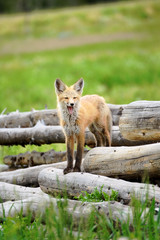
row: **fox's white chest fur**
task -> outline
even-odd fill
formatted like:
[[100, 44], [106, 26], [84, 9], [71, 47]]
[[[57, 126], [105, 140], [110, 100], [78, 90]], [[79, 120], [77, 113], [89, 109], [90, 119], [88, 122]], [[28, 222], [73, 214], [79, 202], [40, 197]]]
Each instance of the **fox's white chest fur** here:
[[72, 115], [71, 113], [70, 115], [66, 106], [61, 106], [61, 104], [58, 105], [61, 117], [64, 123], [63, 127], [62, 125], [64, 131], [67, 136], [78, 135], [80, 131], [80, 129], [78, 125], [77, 126], [78, 112], [78, 108], [80, 107], [74, 107]]

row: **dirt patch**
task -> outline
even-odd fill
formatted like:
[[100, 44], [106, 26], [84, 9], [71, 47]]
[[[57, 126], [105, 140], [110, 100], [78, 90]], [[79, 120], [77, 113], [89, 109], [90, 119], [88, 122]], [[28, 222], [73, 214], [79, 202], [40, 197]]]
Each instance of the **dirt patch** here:
[[66, 48], [74, 46], [79, 46], [97, 43], [108, 42], [126, 40], [143, 38], [145, 36], [138, 33], [116, 33], [118, 34], [102, 35], [92, 35], [76, 37], [70, 37], [63, 39], [59, 38], [59, 39], [54, 38], [44, 39], [36, 39], [20, 40], [16, 40], [5, 43], [4, 45], [0, 47], [0, 53], [1, 55], [10, 54], [38, 52], [42, 51], [60, 49]]

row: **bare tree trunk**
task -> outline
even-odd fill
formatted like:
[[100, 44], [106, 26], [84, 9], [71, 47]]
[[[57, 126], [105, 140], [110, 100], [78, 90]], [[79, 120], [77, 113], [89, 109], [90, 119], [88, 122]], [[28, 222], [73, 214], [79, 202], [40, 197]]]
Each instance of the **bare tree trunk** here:
[[155, 179], [160, 177], [160, 143], [156, 143], [158, 144], [153, 144], [140, 146], [128, 147], [115, 147], [107, 148], [103, 147], [95, 148], [88, 152], [83, 162], [84, 171], [95, 174], [102, 175], [110, 177], [119, 177], [125, 179], [132, 180], [130, 179], [136, 180], [145, 176], [147, 176]]
[[[63, 143], [65, 142], [65, 138], [61, 127], [59, 126], [46, 126], [42, 124], [39, 122], [35, 127], [29, 128], [1, 128], [0, 131], [0, 145], [20, 145], [24, 146], [28, 144], [40, 145], [44, 144], [59, 143]], [[86, 131], [86, 145], [93, 145], [94, 141], [94, 136], [88, 131], [90, 130]]]
[[[73, 220], [73, 227], [76, 228], [79, 226], [80, 221], [83, 221], [83, 224], [87, 223], [89, 217], [92, 211], [95, 210], [101, 214], [105, 215], [107, 219], [109, 218], [116, 222], [117, 222], [118, 219], [121, 223], [126, 222], [129, 220], [129, 224], [132, 225], [132, 211], [131, 207], [120, 204], [122, 203], [114, 202], [109, 202], [87, 203], [83, 203], [78, 201], [72, 200], [68, 200], [67, 212], [72, 216]], [[4, 211], [5, 213], [5, 217], [14, 216], [19, 213], [23, 214], [23, 216], [27, 216], [28, 212], [32, 213], [32, 217], [41, 216], [43, 220], [45, 215], [46, 209], [48, 207], [53, 206], [57, 215], [59, 214], [58, 206], [57, 203], [57, 199], [49, 197], [50, 196], [44, 196], [40, 198], [38, 196], [32, 197], [26, 199], [18, 200], [14, 202], [10, 201], [0, 204], [0, 216], [2, 220], [4, 216]]]
[[45, 168], [51, 167], [51, 166], [56, 168], [64, 169], [66, 166], [66, 162], [62, 162], [60, 163], [48, 164], [32, 167], [23, 169], [19, 169], [14, 171], [4, 172], [0, 172], [0, 181], [3, 182], [15, 184], [23, 186], [32, 186], [36, 187], [39, 186], [38, 180], [38, 176], [40, 172], [41, 171]]
[[[59, 119], [57, 115], [57, 110], [55, 109], [52, 109], [48, 110], [34, 110], [30, 112], [24, 112], [22, 113], [18, 111], [9, 113], [10, 114], [4, 115], [0, 115], [0, 128], [21, 128], [34, 127], [37, 123], [39, 121], [43, 122], [45, 125], [50, 126], [55, 126], [59, 125]], [[119, 117], [121, 116], [123, 109], [128, 105], [118, 105], [108, 104], [109, 107], [112, 113], [113, 121], [113, 125], [119, 125]]]
[[14, 202], [12, 201], [20, 200], [36, 196], [36, 197], [40, 199], [41, 198], [47, 195], [47, 194], [44, 193], [39, 187], [37, 188], [25, 187], [8, 183], [2, 182], [0, 182], [0, 198], [2, 202], [10, 201]]
[[[65, 138], [61, 127], [59, 126], [44, 126], [43, 124], [39, 123], [39, 124], [32, 128], [1, 128], [0, 131], [0, 145], [20, 145], [24, 146], [28, 144], [40, 145], [44, 144], [59, 143], [65, 143]], [[132, 141], [124, 139], [121, 134], [119, 130], [119, 127], [115, 126], [114, 126], [112, 130], [112, 146], [120, 146], [127, 145], [125, 146], [139, 145], [151, 143], [153, 143], [156, 141], [143, 141], [145, 140], [137, 141]], [[85, 133], [85, 145], [87, 145], [91, 147], [95, 146], [95, 139], [92, 133], [87, 129]]]
[[30, 112], [24, 112], [22, 113], [18, 111], [9, 113], [9, 114], [0, 116], [0, 128], [23, 128], [34, 127], [37, 123], [39, 121], [43, 122], [44, 124], [48, 126], [49, 125], [54, 126], [59, 125], [59, 119], [57, 115], [57, 110], [55, 109], [51, 110], [38, 110], [40, 111], [34, 110]]
[[[66, 155], [66, 151], [64, 152], [57, 152], [51, 149], [52, 150], [50, 150], [46, 152], [39, 152], [35, 151], [23, 153], [21, 153], [17, 155], [13, 155], [5, 156], [3, 160], [5, 164], [9, 165], [10, 167], [29, 166], [33, 166], [45, 164], [58, 163], [63, 162], [67, 160]], [[86, 148], [84, 151], [84, 157], [88, 151]]]
[[17, 155], [13, 155], [5, 156], [3, 160], [3, 162], [11, 167], [24, 166], [33, 166], [45, 164], [49, 164], [59, 162], [66, 161], [66, 152], [56, 152], [53, 150], [49, 150], [51, 151], [43, 152], [39, 152], [35, 151], [23, 153], [21, 153]]
[[103, 185], [103, 191], [110, 195], [112, 189], [118, 192], [120, 200], [121, 198], [126, 204], [131, 200], [131, 196], [134, 195], [138, 198], [144, 200], [148, 195], [148, 199], [153, 199], [155, 196], [155, 201], [160, 205], [160, 188], [156, 186], [139, 183], [127, 182], [128, 181], [114, 179], [103, 176], [96, 175], [88, 173], [78, 173], [72, 172], [64, 175], [62, 169], [56, 169], [51, 167], [47, 169], [47, 168], [40, 172], [38, 179], [41, 189], [46, 193], [56, 194], [57, 193], [62, 194], [66, 192], [69, 196], [79, 196], [83, 190], [89, 193], [92, 193], [96, 186], [99, 190]]
[[0, 164], [0, 172], [3, 172], [9, 170], [9, 166], [8, 165]]
[[123, 110], [122, 115], [120, 118], [120, 122], [119, 127], [120, 127], [120, 131], [123, 137], [129, 140], [148, 141], [160, 141], [160, 127], [159, 129], [160, 123], [160, 101], [137, 101], [139, 102], [134, 102], [125, 107], [124, 112]]

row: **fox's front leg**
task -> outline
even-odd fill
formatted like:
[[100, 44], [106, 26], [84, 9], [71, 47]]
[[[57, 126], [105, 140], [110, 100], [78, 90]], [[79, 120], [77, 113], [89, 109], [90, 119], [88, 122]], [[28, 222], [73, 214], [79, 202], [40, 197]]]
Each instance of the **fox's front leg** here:
[[82, 134], [81, 132], [81, 134], [77, 136], [77, 146], [76, 161], [75, 166], [73, 170], [75, 172], [80, 172], [81, 170], [81, 165], [82, 159], [84, 148], [84, 142], [85, 140], [84, 133]]
[[64, 174], [66, 174], [72, 171], [73, 170], [73, 166], [74, 152], [74, 136], [68, 136], [66, 137], [67, 151], [67, 166], [64, 170]]

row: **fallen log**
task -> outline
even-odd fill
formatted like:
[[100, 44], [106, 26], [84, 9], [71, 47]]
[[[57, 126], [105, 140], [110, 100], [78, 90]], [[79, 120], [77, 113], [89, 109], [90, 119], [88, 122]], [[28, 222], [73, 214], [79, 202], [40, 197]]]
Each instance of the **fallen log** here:
[[[23, 214], [26, 215], [28, 210], [32, 212], [36, 211], [36, 215], [40, 213], [43, 214], [47, 206], [51, 204], [57, 209], [57, 202], [59, 199], [52, 198], [43, 192], [40, 188], [36, 188], [24, 187], [16, 185], [5, 183], [0, 183], [0, 198], [4, 205], [0, 204], [0, 217], [3, 217], [4, 212], [6, 217], [10, 216], [14, 216], [16, 214], [20, 213], [20, 211], [23, 211]], [[111, 218], [116, 221], [117, 219], [122, 220], [127, 220], [128, 215], [132, 215], [131, 208], [123, 205], [117, 202], [108, 202], [90, 203], [86, 203], [88, 202], [83, 203], [79, 201], [71, 200], [67, 199], [67, 209], [70, 214], [73, 214], [74, 220], [79, 224], [78, 220], [82, 217], [87, 218], [93, 209], [94, 207], [99, 213], [103, 213], [107, 216], [113, 217]], [[2, 206], [4, 207], [3, 210], [2, 212]], [[15, 210], [10, 210], [13, 208]], [[63, 199], [60, 200], [63, 202]], [[34, 216], [35, 216], [35, 212], [34, 212]], [[111, 214], [112, 211], [112, 216]]]
[[[120, 204], [122, 203], [114, 202], [109, 202], [87, 203], [83, 203], [79, 201], [71, 200], [66, 200], [68, 201], [68, 205], [66, 209], [68, 213], [68, 214], [72, 216], [73, 223], [73, 227], [76, 228], [79, 226], [80, 222], [83, 222], [83, 224], [86, 224], [89, 218], [92, 211], [97, 211], [97, 213], [105, 215], [107, 219], [111, 219], [116, 222], [117, 222], [118, 219], [121, 223], [129, 221], [129, 224], [132, 225], [133, 219], [132, 211], [131, 207]], [[48, 196], [44, 196], [40, 198], [39, 199], [37, 195], [36, 197], [32, 197], [25, 199], [19, 200], [14, 202], [10, 201], [0, 204], [0, 217], [2, 221], [4, 217], [12, 217], [20, 213], [24, 216], [27, 216], [29, 212], [30, 214], [31, 212], [33, 220], [36, 216], [41, 216], [41, 220], [45, 220], [45, 218], [46, 208], [50, 207], [52, 205], [54, 208], [54, 210], [58, 217], [59, 212], [58, 203], [60, 201], [55, 198], [52, 198]]]
[[[31, 128], [1, 128], [0, 131], [0, 145], [20, 145], [24, 146], [28, 144], [40, 145], [44, 144], [59, 143], [65, 143], [65, 138], [61, 126], [46, 126], [39, 122], [35, 127]], [[132, 141], [124, 139], [121, 134], [118, 126], [113, 126], [112, 133], [112, 146], [125, 146], [140, 145], [145, 144], [152, 143], [155, 141]], [[87, 129], [85, 133], [85, 145], [86, 145], [90, 147], [94, 147], [95, 145], [95, 139], [92, 133]]]
[[36, 188], [26, 187], [21, 186], [7, 183], [3, 182], [0, 182], [0, 200], [1, 202], [12, 201], [12, 202], [18, 200], [27, 199], [25, 198], [35, 197], [35, 196], [40, 199], [41, 198], [46, 195], [40, 188], [41, 187]]
[[31, 152], [21, 153], [17, 155], [9, 155], [4, 157], [3, 162], [11, 167], [26, 166], [33, 166], [45, 164], [49, 164], [59, 162], [66, 161], [66, 152], [57, 152], [53, 150], [50, 150], [46, 152], [41, 152], [33, 151]]
[[121, 133], [119, 127], [120, 126], [113, 126], [112, 129], [112, 146], [132, 146], [143, 145], [147, 144], [156, 143], [157, 141], [150, 140], [150, 141], [143, 140], [135, 141], [129, 140], [124, 138]]
[[[35, 166], [45, 164], [57, 163], [66, 161], [66, 151], [62, 152], [56, 152], [56, 151], [52, 149], [46, 152], [39, 152], [35, 151], [23, 153], [21, 153], [17, 155], [9, 155], [4, 157], [3, 162], [11, 167], [16, 167], [14, 168], [21, 166], [25, 167], [26, 166]], [[83, 157], [85, 156], [88, 151], [87, 148], [86, 150], [85, 148]]]
[[64, 169], [66, 166], [66, 162], [59, 162], [61, 163], [48, 164], [32, 167], [27, 168], [23, 169], [13, 170], [15, 171], [4, 172], [0, 172], [0, 181], [3, 182], [20, 185], [23, 186], [31, 186], [38, 187], [39, 185], [38, 180], [38, 176], [40, 172], [41, 171], [45, 168], [47, 168], [51, 166], [56, 168]]
[[[56, 109], [51, 109], [49, 110], [34, 110], [30, 112], [24, 112], [22, 113], [18, 111], [9, 113], [9, 114], [4, 115], [0, 115], [0, 128], [23, 128], [34, 127], [37, 123], [39, 121], [43, 122], [45, 126], [55, 126], [59, 125], [59, 120]], [[123, 109], [128, 105], [118, 105], [108, 104], [112, 113], [113, 123], [113, 125], [118, 125], [119, 123], [119, 117], [121, 116]]]
[[[31, 128], [1, 128], [0, 131], [0, 145], [10, 145], [8, 146], [15, 145], [20, 145], [24, 146], [28, 144], [40, 145], [44, 144], [59, 143], [63, 143], [65, 142], [65, 138], [61, 127], [59, 126], [46, 126], [44, 125], [40, 122], [38, 122], [37, 125]], [[94, 137], [92, 133], [87, 130], [85, 135], [86, 139], [85, 138], [86, 144], [87, 145], [93, 145], [94, 141]]]
[[3, 172], [9, 170], [9, 166], [8, 165], [0, 164], [0, 172]]
[[160, 141], [160, 101], [138, 101], [132, 103], [125, 107], [120, 118], [119, 128], [121, 133], [124, 138], [129, 140], [148, 141]]
[[59, 125], [59, 119], [57, 115], [57, 110], [55, 109], [52, 109], [48, 110], [38, 110], [40, 111], [34, 110], [30, 112], [24, 112], [22, 113], [18, 111], [9, 113], [10, 114], [4, 115], [0, 115], [0, 128], [23, 128], [34, 127], [37, 123], [38, 121], [42, 121], [46, 126], [50, 125], [54, 126], [55, 125]]
[[120, 180], [115, 179], [103, 176], [86, 173], [82, 173], [84, 172], [78, 173], [72, 172], [64, 175], [62, 169], [56, 169], [51, 167], [45, 169], [40, 172], [38, 178], [39, 184], [41, 188], [45, 193], [49, 193], [53, 195], [58, 194], [62, 194], [67, 193], [67, 195], [71, 197], [80, 195], [82, 191], [86, 191], [91, 194], [95, 188], [100, 189], [103, 185], [103, 191], [110, 195], [112, 191], [112, 189], [118, 192], [119, 199], [128, 204], [131, 199], [132, 195], [134, 195], [143, 201], [147, 198], [150, 200], [155, 197], [155, 201], [160, 205], [160, 188], [156, 186], [149, 184], [137, 183]]
[[112, 118], [113, 126], [119, 126], [119, 121], [123, 111], [127, 105], [123, 104], [125, 105], [120, 105], [108, 104], [108, 105], [110, 109], [112, 114]]
[[90, 150], [87, 154], [83, 162], [84, 171], [95, 174], [111, 177], [117, 177], [129, 180], [137, 180], [140, 178], [142, 179], [145, 175], [153, 179], [159, 179], [160, 175], [160, 143], [156, 143], [158, 144], [153, 144], [140, 146], [128, 147], [115, 147], [107, 148], [101, 147]]

